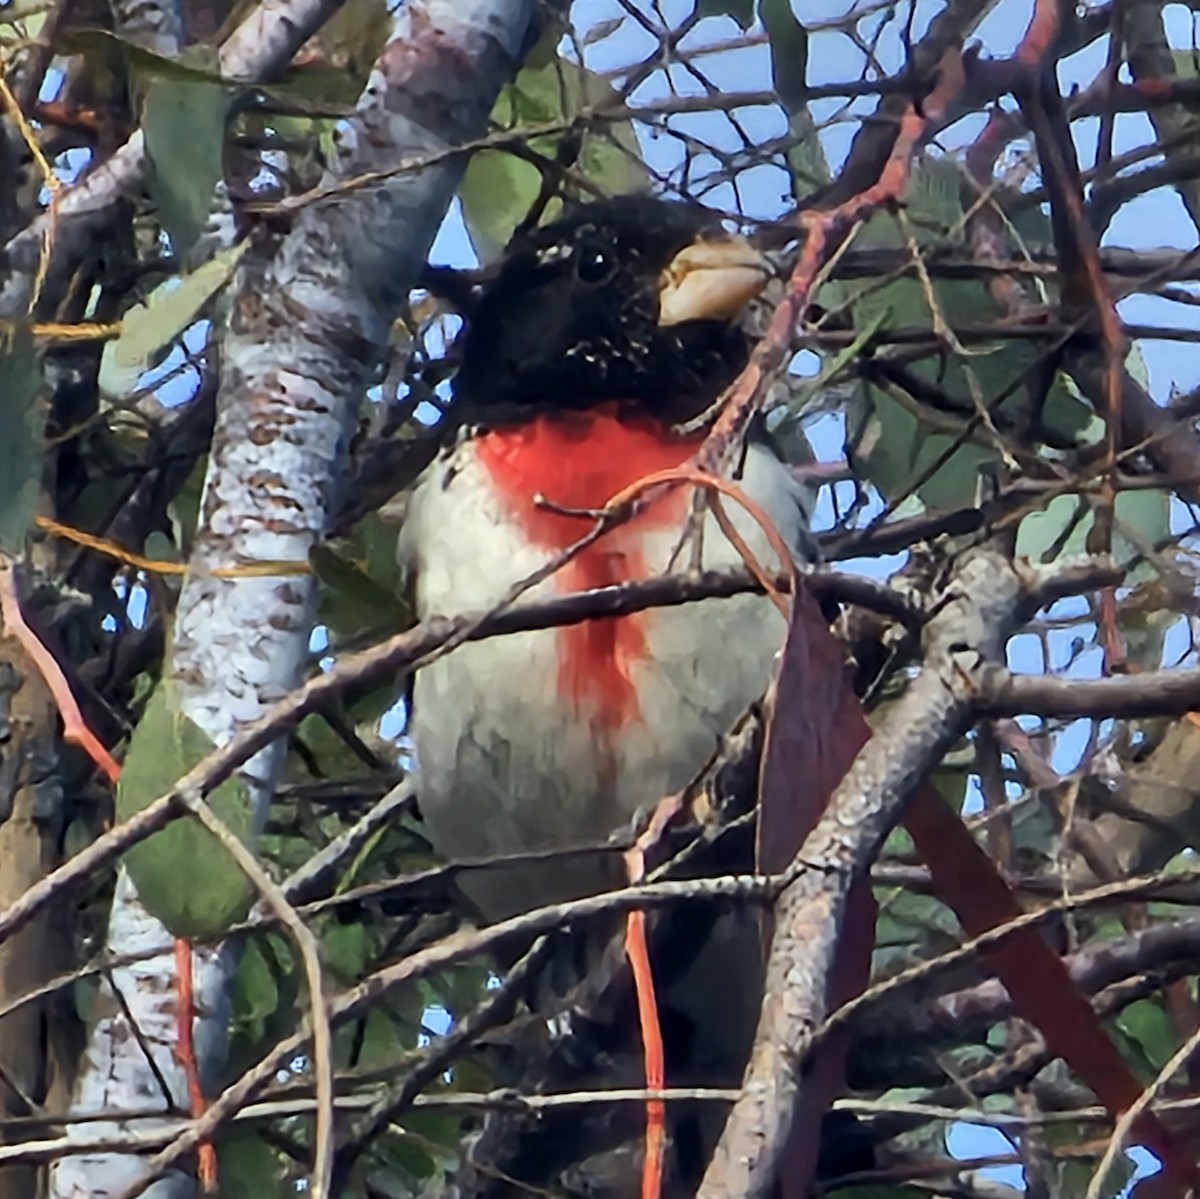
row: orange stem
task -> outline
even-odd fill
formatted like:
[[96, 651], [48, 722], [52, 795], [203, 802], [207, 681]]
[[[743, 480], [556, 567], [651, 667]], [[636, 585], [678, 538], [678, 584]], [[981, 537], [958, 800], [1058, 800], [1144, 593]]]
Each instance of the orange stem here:
[[[195, 1015], [193, 961], [192, 947], [186, 939], [176, 939], [174, 943], [174, 956], [178, 980], [179, 1000], [177, 1011], [177, 1046], [175, 1056], [184, 1071], [191, 1113], [194, 1118], [203, 1115], [207, 1106], [200, 1083], [194, 1043], [194, 1021]], [[210, 1140], [198, 1145], [198, 1175], [203, 1193], [216, 1195], [217, 1191], [217, 1164], [215, 1150]]]
[[[665, 1066], [663, 1041], [658, 1015], [654, 983], [647, 946], [645, 912], [633, 910], [627, 917], [626, 948], [633, 975], [643, 1042], [646, 1086], [651, 1090], [662, 1090], [665, 1085]], [[646, 1105], [646, 1134], [642, 1176], [641, 1199], [659, 1199], [662, 1185], [665, 1136], [665, 1103], [660, 1099], [648, 1099]]]
[[[762, 530], [769, 544], [778, 557], [782, 567], [790, 573], [793, 592], [796, 584], [796, 569], [793, 557], [782, 537], [762, 508], [745, 494], [736, 484], [695, 466], [685, 465], [651, 473], [634, 482], [611, 498], [605, 506], [607, 512], [617, 511], [654, 486], [688, 483], [716, 492], [733, 500], [751, 516]], [[714, 503], [714, 515], [720, 527], [744, 561], [749, 571], [784, 616], [788, 616], [788, 606], [779, 591], [718, 504]]]
[[61, 668], [52, 654], [25, 620], [20, 606], [12, 560], [0, 554], [0, 617], [6, 630], [16, 639], [45, 681], [62, 717], [64, 740], [80, 746], [110, 782], [116, 783], [120, 768], [107, 749], [94, 734], [84, 719]]

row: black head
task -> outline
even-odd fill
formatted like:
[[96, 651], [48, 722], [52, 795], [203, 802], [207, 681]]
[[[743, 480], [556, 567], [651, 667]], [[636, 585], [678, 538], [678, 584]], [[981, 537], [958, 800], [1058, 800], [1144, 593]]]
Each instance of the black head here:
[[703, 209], [643, 196], [617, 198], [580, 206], [558, 221], [513, 239], [494, 280], [485, 288], [469, 324], [454, 393], [472, 419], [512, 419], [549, 407], [583, 408], [609, 401], [633, 401], [670, 419], [683, 419], [709, 404], [745, 365], [748, 347], [744, 333], [732, 322], [738, 310], [768, 279], [766, 264], [743, 239], [729, 237], [713, 214]]

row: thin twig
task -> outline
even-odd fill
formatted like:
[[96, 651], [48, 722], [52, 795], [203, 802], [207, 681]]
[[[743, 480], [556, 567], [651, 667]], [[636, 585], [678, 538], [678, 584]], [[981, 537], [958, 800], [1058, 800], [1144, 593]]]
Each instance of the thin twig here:
[[314, 1199], [326, 1199], [330, 1194], [333, 1145], [333, 1107], [332, 1040], [327, 1009], [324, 1001], [318, 942], [284, 894], [265, 872], [255, 856], [203, 800], [185, 796], [183, 801], [189, 810], [222, 845], [256, 888], [262, 898], [292, 935], [304, 965], [304, 973], [309, 995], [309, 1026], [312, 1031], [312, 1054], [317, 1090], [316, 1139], [314, 1168], [309, 1183]]

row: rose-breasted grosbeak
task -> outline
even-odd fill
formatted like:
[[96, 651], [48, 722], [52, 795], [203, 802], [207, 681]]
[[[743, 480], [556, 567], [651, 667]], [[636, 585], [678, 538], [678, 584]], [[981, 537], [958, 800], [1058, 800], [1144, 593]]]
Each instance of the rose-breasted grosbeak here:
[[[744, 239], [726, 234], [711, 212], [643, 196], [591, 203], [514, 241], [471, 317], [454, 391], [461, 412], [476, 428], [428, 469], [411, 496], [400, 542], [401, 560], [414, 574], [419, 616], [483, 609], [588, 531], [592, 521], [569, 513], [599, 509], [621, 489], [654, 471], [681, 465], [696, 451], [703, 434], [679, 435], [672, 428], [708, 406], [746, 363], [747, 339], [732, 318], [767, 282], [769, 267]], [[420, 808], [435, 847], [448, 857], [476, 857], [600, 844], [637, 812], [685, 785], [705, 763], [718, 738], [765, 688], [785, 627], [769, 600], [747, 595], [470, 643], [420, 670], [415, 681], [411, 729], [418, 755]], [[604, 537], [528, 593], [530, 599], [646, 578], [667, 569], [690, 512], [689, 488], [677, 488]], [[463, 890], [491, 920], [621, 883], [611, 855], [605, 865], [579, 857], [519, 868], [469, 871]], [[804, 540], [803, 494], [790, 471], [765, 444], [750, 443], [735, 478], [793, 546]], [[741, 564], [738, 552], [709, 516], [700, 531], [699, 562], [707, 569]], [[762, 562], [773, 560], [761, 531], [744, 512], [727, 502], [726, 511]], [[696, 564], [691, 547], [683, 548], [680, 566]]]
[[[728, 235], [709, 211], [642, 197], [590, 203], [514, 241], [470, 318], [454, 392], [472, 432], [432, 465], [414, 489], [401, 535], [401, 561], [413, 572], [419, 616], [485, 609], [592, 527], [574, 512], [601, 509], [617, 492], [654, 471], [684, 464], [704, 437], [673, 429], [706, 408], [745, 365], [748, 340], [733, 318], [769, 279], [769, 267], [743, 238]], [[432, 843], [447, 858], [482, 857], [596, 845], [697, 775], [730, 725], [764, 692], [786, 629], [778, 612], [764, 597], [746, 595], [465, 644], [417, 672], [410, 728], [417, 748], [420, 806]], [[744, 911], [736, 926], [701, 952], [688, 994], [674, 1007], [692, 1028], [686, 1080], [720, 1086], [738, 1081], [752, 1034], [760, 993], [758, 931]], [[642, 579], [667, 570], [691, 513], [689, 487], [661, 495], [526, 594], [530, 599]], [[619, 856], [592, 854], [469, 871], [460, 877], [463, 891], [492, 920], [622, 884]], [[801, 487], [768, 445], [751, 440], [742, 457], [735, 482], [769, 517], [789, 545], [804, 545], [807, 528]], [[679, 564], [718, 568], [739, 565], [742, 558], [709, 514], [699, 528], [699, 546], [684, 546]], [[762, 562], [773, 560], [762, 532], [743, 510], [726, 502], [726, 513]]]

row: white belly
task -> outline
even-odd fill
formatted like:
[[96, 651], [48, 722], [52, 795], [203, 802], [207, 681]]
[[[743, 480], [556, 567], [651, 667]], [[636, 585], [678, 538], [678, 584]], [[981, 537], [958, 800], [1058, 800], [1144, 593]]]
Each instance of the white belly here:
[[[636, 813], [684, 786], [704, 764], [723, 732], [766, 688], [785, 630], [784, 621], [767, 598], [747, 595], [649, 611], [626, 619], [639, 621], [646, 653], [628, 670], [637, 697], [638, 717], [611, 729], [585, 699], [575, 703], [559, 689], [559, 630], [528, 632], [465, 645], [418, 672], [411, 728], [417, 751], [420, 806], [434, 845], [448, 859], [600, 845]], [[469, 443], [432, 467], [414, 494], [402, 537], [402, 552], [418, 572], [417, 611], [421, 617], [485, 608], [552, 555], [516, 535]], [[610, 854], [572, 857], [532, 868], [472, 872], [461, 879], [463, 888], [490, 920], [597, 891], [620, 882], [619, 858]], [[785, 467], [764, 448], [750, 447], [739, 486], [767, 512], [788, 545], [800, 544], [804, 519], [798, 487]], [[679, 539], [679, 527], [648, 532], [617, 529], [604, 543], [617, 554], [633, 535], [650, 574], [663, 571]], [[709, 516], [703, 534], [703, 566], [716, 569], [740, 564], [740, 557]], [[746, 513], [727, 500], [724, 507], [762, 562], [775, 565], [765, 538]], [[561, 593], [553, 577], [526, 594], [530, 598]]]

